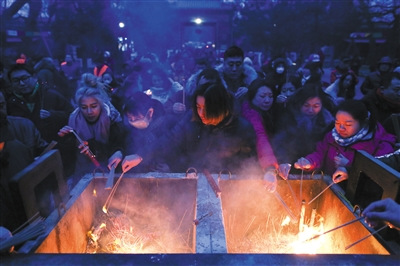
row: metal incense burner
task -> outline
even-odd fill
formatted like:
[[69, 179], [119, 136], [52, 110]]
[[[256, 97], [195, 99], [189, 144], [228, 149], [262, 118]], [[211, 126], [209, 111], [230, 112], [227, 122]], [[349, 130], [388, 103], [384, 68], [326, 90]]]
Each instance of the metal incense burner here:
[[[125, 174], [106, 213], [101, 210], [111, 190], [104, 189], [109, 173], [96, 173], [86, 174], [74, 189], [62, 202], [63, 208], [54, 210], [46, 219], [46, 232], [41, 236], [22, 245], [12, 259], [20, 259], [20, 263], [31, 256], [37, 256], [41, 259], [51, 258], [55, 260], [62, 254], [68, 254], [73, 261], [76, 256], [90, 256], [91, 261], [98, 259], [103, 262], [114, 253], [123, 253], [122, 261], [155, 262], [174, 263], [181, 260], [183, 254], [191, 254], [185, 257], [188, 263], [205, 260], [205, 256], [222, 259], [224, 263], [239, 259], [245, 265], [247, 259], [276, 262], [300, 260], [304, 263], [311, 260], [317, 263], [344, 261], [344, 254], [358, 255], [358, 262], [371, 260], [371, 255], [380, 260], [390, 262], [399, 258], [399, 244], [383, 238], [380, 233], [368, 238], [347, 250], [344, 248], [374, 231], [361, 219], [339, 229], [309, 241], [314, 236], [358, 218], [360, 213], [353, 209], [358, 197], [353, 197], [351, 202], [344, 197], [344, 192], [334, 185], [310, 204], [299, 205], [293, 198], [288, 182], [297, 194], [302, 186], [302, 197], [296, 195], [300, 200], [308, 202], [326, 188], [329, 178], [318, 174], [311, 175], [305, 173], [302, 182], [298, 176], [289, 175], [289, 181], [279, 180], [277, 191], [296, 218], [290, 218], [287, 211], [274, 195], [265, 191], [260, 179], [243, 179], [232, 174], [205, 173], [196, 173], [195, 178], [184, 173], [167, 173]], [[37, 161], [31, 170], [42, 167], [49, 168], [45, 175], [58, 170], [59, 164], [46, 155]], [[397, 193], [394, 198], [398, 197], [400, 174], [389, 169], [392, 193]], [[214, 178], [219, 194], [209, 183], [209, 177]], [[125, 231], [116, 240], [111, 237], [116, 234], [118, 229]], [[360, 152], [358, 160], [362, 161], [366, 158], [374, 160]], [[359, 176], [362, 167], [356, 165], [357, 170], [351, 174]], [[321, 254], [316, 257], [306, 257], [295, 254]], [[376, 167], [387, 171], [387, 167], [380, 164]], [[359, 189], [352, 187], [349, 191], [356, 191], [360, 194]], [[157, 257], [153, 254], [171, 254]], [[397, 186], [397, 192], [393, 192], [393, 186]], [[115, 173], [116, 180], [121, 173]], [[350, 176], [349, 181], [357, 178]]]

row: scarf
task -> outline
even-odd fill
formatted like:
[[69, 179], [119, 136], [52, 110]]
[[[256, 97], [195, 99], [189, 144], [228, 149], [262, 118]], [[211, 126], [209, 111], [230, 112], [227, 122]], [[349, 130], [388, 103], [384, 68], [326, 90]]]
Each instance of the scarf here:
[[68, 125], [72, 127], [83, 140], [88, 140], [93, 139], [102, 143], [107, 143], [109, 138], [110, 128], [111, 124], [110, 113], [110, 108], [105, 104], [103, 104], [101, 112], [99, 117], [97, 121], [93, 123], [88, 123], [84, 116], [78, 107], [70, 114]]
[[335, 126], [332, 130], [332, 135], [336, 143], [344, 147], [351, 145], [359, 141], [363, 140], [367, 140], [372, 138], [372, 132], [369, 132], [369, 126], [366, 126], [360, 130], [354, 135], [351, 137], [347, 138], [343, 138], [337, 133]]

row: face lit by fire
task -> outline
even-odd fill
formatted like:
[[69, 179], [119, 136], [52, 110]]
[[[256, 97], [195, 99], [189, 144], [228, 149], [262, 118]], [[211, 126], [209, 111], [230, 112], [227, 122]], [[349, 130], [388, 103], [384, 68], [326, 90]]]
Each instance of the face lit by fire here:
[[101, 111], [101, 104], [95, 97], [91, 97], [89, 96], [87, 97], [82, 97], [80, 101], [80, 109], [85, 118], [88, 122], [93, 123], [97, 121], [100, 115]]
[[304, 104], [302, 105], [301, 110], [302, 113], [310, 117], [314, 117], [316, 115], [321, 111], [322, 107], [322, 102], [320, 98], [318, 97], [314, 97], [306, 100]]
[[336, 115], [335, 124], [335, 128], [339, 135], [343, 138], [348, 138], [353, 136], [357, 133], [358, 133], [361, 128], [360, 122], [359, 121], [354, 119], [348, 112], [342, 111], [338, 111]]
[[205, 100], [206, 99], [202, 96], [197, 96], [196, 101], [197, 112], [203, 124], [208, 125], [217, 125], [216, 121], [214, 119], [210, 119], [206, 118]]
[[255, 96], [252, 101], [252, 104], [257, 107], [264, 111], [268, 111], [271, 107], [273, 103], [273, 93], [271, 89], [266, 86], [263, 86], [259, 88]]

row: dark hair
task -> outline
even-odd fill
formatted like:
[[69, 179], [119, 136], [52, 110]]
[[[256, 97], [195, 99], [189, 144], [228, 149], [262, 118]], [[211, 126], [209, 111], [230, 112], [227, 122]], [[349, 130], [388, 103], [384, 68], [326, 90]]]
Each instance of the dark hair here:
[[359, 122], [361, 127], [363, 127], [368, 124], [369, 126], [369, 131], [371, 132], [375, 132], [376, 128], [377, 122], [376, 118], [373, 113], [370, 113], [366, 105], [360, 100], [349, 99], [342, 102], [338, 105], [336, 114], [339, 111], [343, 111], [349, 113], [353, 118]]
[[[151, 79], [153, 75], [159, 76], [163, 81], [164, 83], [164, 88], [165, 90], [169, 90], [171, 86], [171, 81], [169, 80], [167, 72], [161, 67], [157, 66], [155, 67], [154, 67], [149, 70], [150, 76]], [[150, 80], [150, 83], [152, 83], [152, 80]]]
[[336, 106], [331, 96], [323, 91], [322, 87], [320, 84], [314, 83], [308, 83], [310, 84], [306, 84], [301, 88], [296, 91], [294, 95], [292, 95], [289, 99], [288, 105], [292, 107], [292, 109], [293, 107], [295, 112], [300, 110], [303, 105], [307, 100], [308, 99], [316, 97], [319, 97], [322, 103], [322, 106], [333, 114], [336, 110]]
[[205, 84], [197, 88], [194, 94], [193, 99], [192, 105], [193, 115], [194, 119], [200, 120], [197, 111], [197, 97], [202, 95], [205, 99], [205, 118], [214, 120], [218, 124], [233, 112], [233, 100], [231, 96], [224, 87], [222, 83], [216, 83], [211, 85], [209, 84]]
[[271, 89], [274, 99], [276, 99], [276, 91], [274, 88], [274, 87], [273, 83], [271, 79], [257, 78], [249, 85], [247, 95], [249, 102], [253, 102], [252, 101], [257, 93], [259, 88], [265, 86]]
[[226, 59], [230, 57], [240, 57], [244, 59], [244, 54], [243, 50], [239, 47], [234, 45], [234, 46], [229, 47], [224, 53], [224, 59]]
[[[355, 87], [357, 83], [357, 79], [356, 75], [352, 72], [347, 72], [340, 77], [339, 84], [339, 88], [338, 95], [339, 97], [343, 97], [346, 99], [350, 99], [354, 98], [355, 94]], [[352, 81], [349, 89], [345, 90], [343, 86], [343, 82], [348, 75], [349, 77], [349, 74], [352, 78]]]
[[220, 74], [219, 73], [216, 69], [212, 68], [205, 68], [199, 73], [196, 80], [196, 82], [197, 86], [199, 82], [202, 77], [206, 78], [208, 80], [215, 80], [216, 82], [220, 82], [221, 80]]
[[154, 110], [154, 115], [153, 117], [157, 115], [163, 115], [164, 111], [162, 105], [159, 101], [153, 99], [149, 96], [146, 94], [142, 92], [135, 92], [126, 102], [123, 107], [123, 113], [126, 114], [128, 113], [132, 115], [136, 116], [140, 114], [142, 115], [146, 115], [147, 111], [151, 108], [155, 109]]
[[8, 78], [11, 82], [11, 74], [16, 71], [23, 70], [27, 71], [30, 75], [33, 75], [34, 73], [33, 69], [27, 65], [25, 64], [13, 64], [9, 69], [7, 75]]

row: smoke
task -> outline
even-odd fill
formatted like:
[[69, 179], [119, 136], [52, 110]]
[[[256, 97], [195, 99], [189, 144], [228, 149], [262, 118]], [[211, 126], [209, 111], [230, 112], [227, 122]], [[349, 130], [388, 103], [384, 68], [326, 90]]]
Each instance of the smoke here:
[[140, 239], [142, 248], [135, 252], [142, 253], [194, 253], [195, 249], [193, 245], [194, 241], [194, 227], [193, 222], [195, 213], [197, 189], [196, 186], [196, 180], [191, 179], [163, 178], [124, 178], [121, 183], [110, 207], [110, 212], [120, 212], [129, 217], [130, 225], [133, 231], [129, 233]]

